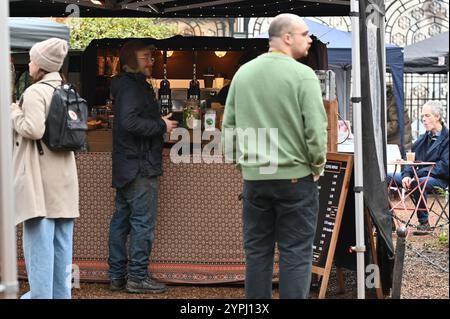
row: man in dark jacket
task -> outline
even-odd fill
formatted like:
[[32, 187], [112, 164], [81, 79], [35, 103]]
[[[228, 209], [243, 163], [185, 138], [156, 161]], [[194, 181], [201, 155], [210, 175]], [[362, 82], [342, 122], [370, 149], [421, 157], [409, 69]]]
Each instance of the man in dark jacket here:
[[[426, 186], [426, 191], [431, 192], [436, 187], [444, 189], [448, 187], [449, 173], [449, 130], [444, 126], [443, 117], [443, 108], [441, 103], [437, 101], [428, 101], [422, 108], [422, 121], [426, 130], [415, 142], [412, 147], [412, 152], [415, 152], [415, 159], [424, 162], [435, 162], [434, 169], [430, 166], [417, 166], [416, 169], [420, 184], [427, 178], [430, 169], [432, 169], [429, 179]], [[431, 230], [428, 219], [428, 213], [426, 209], [424, 201], [420, 199], [420, 193], [417, 189], [413, 195], [416, 202], [420, 200], [418, 214], [419, 224], [418, 229], [414, 234], [419, 235], [428, 233]], [[413, 189], [418, 185], [412, 167], [406, 166], [401, 174], [397, 172], [395, 179], [397, 185], [401, 186], [405, 189]]]
[[[177, 122], [170, 120], [171, 114], [161, 118], [159, 108], [153, 89], [146, 80], [150, 75], [153, 62], [150, 48], [141, 41], [133, 40], [124, 45], [120, 53], [120, 60], [123, 72], [114, 80], [111, 86], [111, 92], [115, 102], [114, 106], [115, 116], [113, 128], [113, 174], [112, 184], [116, 191], [116, 208], [110, 224], [109, 243], [109, 274], [111, 281], [111, 290], [121, 290], [125, 288], [129, 293], [160, 293], [166, 290], [165, 285], [157, 282], [151, 278], [148, 272], [149, 259], [153, 242], [157, 211], [157, 204], [159, 186], [158, 181], [158, 176], [162, 175], [162, 165], [163, 133], [170, 133], [176, 126]], [[126, 245], [128, 234], [130, 238], [128, 253]]]

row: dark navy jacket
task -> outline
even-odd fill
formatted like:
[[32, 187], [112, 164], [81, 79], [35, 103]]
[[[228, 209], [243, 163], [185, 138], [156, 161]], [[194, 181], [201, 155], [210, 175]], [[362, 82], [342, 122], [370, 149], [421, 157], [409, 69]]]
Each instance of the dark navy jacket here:
[[[435, 162], [436, 164], [431, 173], [432, 177], [440, 179], [448, 186], [449, 172], [449, 132], [447, 128], [443, 127], [441, 134], [430, 146], [431, 138], [431, 133], [427, 132], [424, 134], [420, 135], [412, 147], [412, 152], [415, 152], [415, 159], [420, 161]], [[430, 167], [426, 167], [418, 166], [417, 171], [418, 177], [424, 177], [428, 174]], [[402, 177], [408, 176], [414, 179], [413, 169], [407, 165], [402, 173]]]
[[136, 178], [138, 173], [144, 176], [158, 176], [162, 174], [162, 163], [163, 135], [166, 130], [166, 126], [160, 115], [159, 107], [152, 87], [148, 84], [144, 75], [140, 73], [122, 73], [112, 81], [111, 92], [114, 99], [114, 110], [112, 170], [112, 185], [116, 188], [120, 188], [125, 186]]

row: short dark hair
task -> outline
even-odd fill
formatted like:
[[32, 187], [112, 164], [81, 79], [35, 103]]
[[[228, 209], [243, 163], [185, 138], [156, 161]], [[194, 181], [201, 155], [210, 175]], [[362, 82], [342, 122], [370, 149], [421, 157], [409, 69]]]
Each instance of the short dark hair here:
[[269, 33], [269, 40], [270, 40], [274, 37], [280, 37], [282, 34], [291, 30], [293, 23], [293, 15], [291, 14], [283, 14], [279, 15], [271, 22], [268, 33]]
[[120, 62], [123, 69], [126, 65], [129, 69], [133, 70], [137, 70], [138, 68], [138, 63], [136, 53], [138, 51], [149, 49], [150, 51], [152, 47], [141, 40], [131, 40], [124, 44], [120, 51]]

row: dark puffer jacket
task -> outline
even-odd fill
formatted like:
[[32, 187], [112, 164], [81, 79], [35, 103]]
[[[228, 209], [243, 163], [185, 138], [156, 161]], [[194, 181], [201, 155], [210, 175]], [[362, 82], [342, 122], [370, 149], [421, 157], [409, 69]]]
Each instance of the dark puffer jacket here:
[[[447, 128], [443, 127], [441, 134], [434, 143], [430, 147], [431, 133], [427, 132], [421, 135], [412, 146], [412, 151], [415, 152], [415, 159], [421, 161], [430, 162], [434, 162], [436, 163], [431, 173], [432, 177], [439, 179], [448, 186], [449, 174], [449, 132]], [[417, 168], [417, 174], [419, 178], [427, 176], [431, 166], [421, 166]], [[406, 165], [402, 175], [403, 178], [407, 176], [414, 178], [414, 174], [412, 168]]]
[[166, 126], [160, 115], [159, 107], [152, 87], [148, 84], [144, 75], [140, 73], [122, 73], [112, 81], [111, 89], [111, 93], [114, 99], [114, 111], [115, 115], [113, 128], [112, 185], [116, 188], [122, 188], [135, 179], [138, 174], [145, 176], [158, 176], [162, 174], [162, 161], [163, 135], [166, 130]]

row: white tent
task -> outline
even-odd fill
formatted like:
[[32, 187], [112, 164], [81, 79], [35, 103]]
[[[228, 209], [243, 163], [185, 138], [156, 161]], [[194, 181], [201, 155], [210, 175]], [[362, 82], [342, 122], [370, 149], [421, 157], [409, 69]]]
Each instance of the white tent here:
[[70, 31], [68, 27], [63, 24], [54, 22], [41, 18], [9, 18], [8, 23], [10, 35], [10, 45], [13, 50], [23, 49], [26, 50], [31, 48], [36, 43], [54, 37], [70, 41]]
[[[15, 244], [16, 246], [13, 208], [12, 179], [11, 148], [11, 130], [9, 116], [0, 116], [0, 139], [2, 148], [0, 154], [0, 246], [1, 278], [0, 292], [4, 291], [7, 298], [15, 298], [17, 290], [17, 277]], [[62, 24], [39, 18], [9, 18], [9, 1], [0, 1], [0, 47], [5, 48], [11, 47], [14, 50], [28, 50], [36, 43], [52, 37], [60, 38], [69, 41], [70, 37], [69, 28]], [[0, 50], [0, 70], [1, 74], [10, 74], [9, 58], [10, 50]], [[11, 102], [9, 94], [1, 94], [0, 99], [0, 103], [1, 115], [9, 114], [9, 106]], [[1, 92], [10, 92], [10, 85], [9, 76], [0, 77], [0, 84]]]
[[[0, 245], [1, 279], [0, 292], [3, 291], [6, 298], [15, 298], [18, 290], [16, 262], [16, 253], [15, 226], [13, 210], [12, 165], [12, 145], [10, 116], [0, 116], [0, 140], [1, 144], [0, 161]], [[8, 20], [9, 14], [9, 2], [5, 1], [0, 1], [0, 48], [10, 48]], [[0, 79], [0, 109], [0, 115], [9, 115], [9, 109], [11, 101], [11, 95], [3, 92], [11, 92], [10, 87], [10, 80], [9, 76], [2, 76]], [[0, 74], [10, 74], [10, 61], [9, 50], [3, 49], [0, 52]]]

